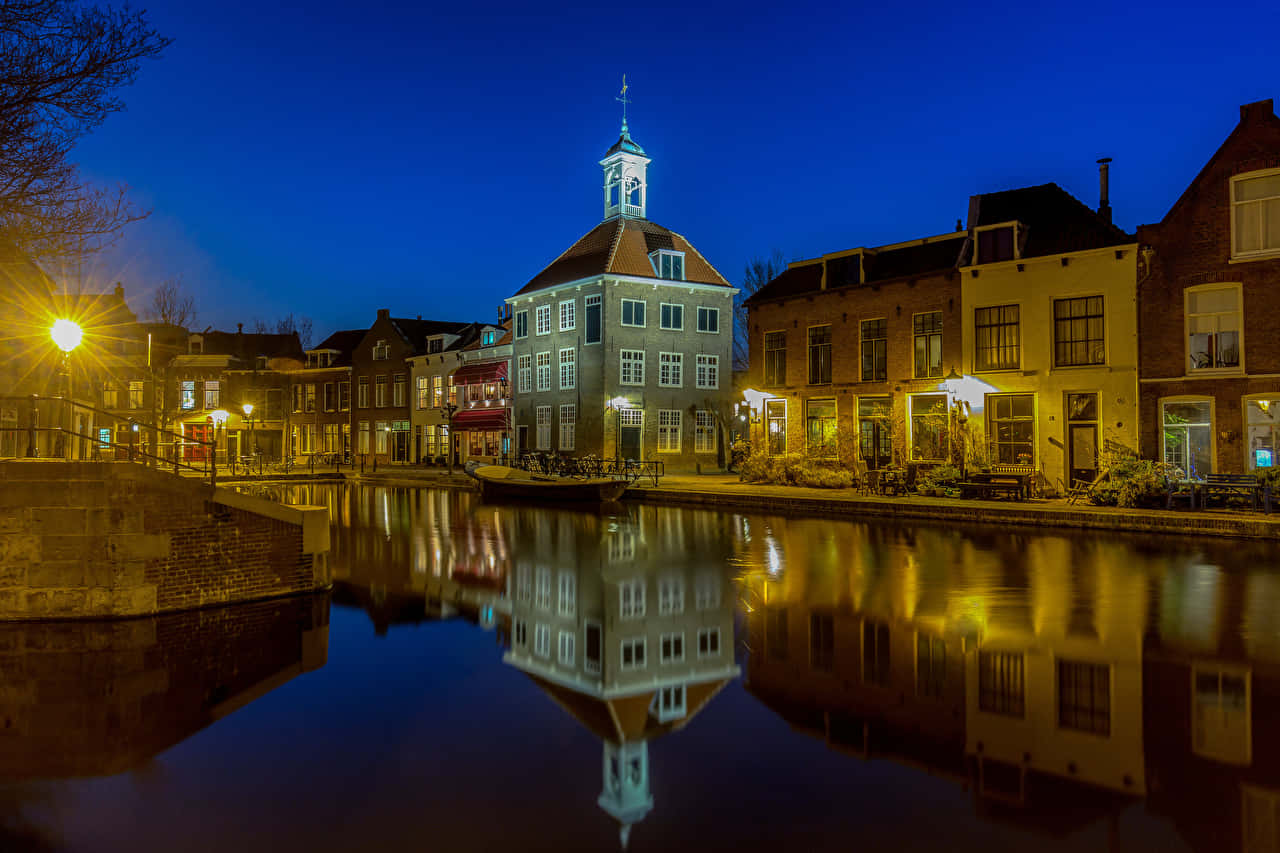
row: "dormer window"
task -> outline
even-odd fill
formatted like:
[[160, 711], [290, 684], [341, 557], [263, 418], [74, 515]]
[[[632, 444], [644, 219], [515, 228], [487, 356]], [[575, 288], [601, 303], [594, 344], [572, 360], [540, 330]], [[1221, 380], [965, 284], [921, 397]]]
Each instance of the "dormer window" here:
[[1019, 257], [1017, 242], [1018, 222], [1007, 222], [976, 229], [974, 265], [1014, 260]]
[[492, 346], [496, 341], [496, 330], [484, 330], [481, 335], [481, 346]]
[[686, 703], [684, 685], [678, 685], [661, 689], [654, 697], [651, 703], [650, 710], [660, 723], [668, 722], [682, 718], [686, 715]]
[[1272, 255], [1280, 252], [1280, 168], [1232, 177], [1231, 185], [1232, 257], [1237, 258]]
[[255, 359], [255, 370], [267, 370], [268, 359], [266, 356], [257, 356]]
[[444, 343], [443, 335], [438, 337], [433, 337], [427, 341], [427, 352], [431, 354], [440, 353], [443, 351]]
[[386, 340], [380, 340], [373, 346], [373, 360], [389, 360], [390, 354], [390, 350], [389, 345]]
[[862, 283], [862, 272], [861, 253], [854, 253], [836, 258], [829, 258], [826, 262], [826, 269], [825, 288], [833, 288], [851, 285], [857, 285]]
[[659, 250], [650, 254], [650, 260], [656, 275], [662, 279], [680, 281], [684, 281], [684, 253], [668, 250]]
[[199, 354], [203, 353], [203, 336], [192, 336], [189, 340], [189, 353], [194, 354]]

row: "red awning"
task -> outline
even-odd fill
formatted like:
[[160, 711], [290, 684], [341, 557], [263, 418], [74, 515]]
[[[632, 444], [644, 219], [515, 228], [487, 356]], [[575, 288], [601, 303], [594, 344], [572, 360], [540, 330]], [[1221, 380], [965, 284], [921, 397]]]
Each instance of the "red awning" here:
[[498, 381], [507, 378], [507, 364], [504, 360], [500, 362], [472, 364], [463, 366], [454, 372], [451, 379], [452, 385], [459, 385], [480, 384]]
[[471, 431], [500, 431], [508, 429], [506, 409], [502, 407], [478, 407], [458, 411], [453, 418], [453, 426], [454, 430]]

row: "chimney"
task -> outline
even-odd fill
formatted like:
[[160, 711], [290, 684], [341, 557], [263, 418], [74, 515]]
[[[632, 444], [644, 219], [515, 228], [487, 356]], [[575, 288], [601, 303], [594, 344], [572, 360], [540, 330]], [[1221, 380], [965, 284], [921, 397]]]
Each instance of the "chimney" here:
[[1274, 116], [1274, 107], [1272, 98], [1260, 101], [1242, 105], [1240, 107], [1240, 120], [1241, 124], [1248, 122], [1261, 121]]
[[242, 323], [237, 323], [237, 335], [241, 335], [243, 332], [243, 323], [241, 322]]
[[377, 309], [377, 319], [381, 320], [384, 319], [389, 319], [389, 308]]
[[1109, 202], [1109, 163], [1113, 161], [1109, 156], [1097, 160], [1099, 167], [1100, 193], [1100, 203], [1098, 209], [1098, 213], [1108, 224], [1112, 224], [1112, 211]]
[[957, 218], [956, 222], [955, 231], [958, 232], [964, 231], [963, 223], [961, 219]]
[[122, 283], [118, 282], [115, 285], [114, 292], [117, 298], [124, 300], [124, 289]]

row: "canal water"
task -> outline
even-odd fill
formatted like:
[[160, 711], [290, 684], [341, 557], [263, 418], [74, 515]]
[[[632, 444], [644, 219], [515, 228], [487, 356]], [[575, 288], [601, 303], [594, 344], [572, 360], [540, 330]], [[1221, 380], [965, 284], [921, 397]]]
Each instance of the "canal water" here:
[[629, 505], [606, 511], [483, 503], [471, 492], [337, 484], [278, 487], [277, 498], [327, 506], [333, 519], [333, 593], [119, 623], [0, 625], [0, 851], [654, 850], [1269, 851], [1280, 849], [1280, 581], [1276, 548], [1239, 542], [893, 525]]

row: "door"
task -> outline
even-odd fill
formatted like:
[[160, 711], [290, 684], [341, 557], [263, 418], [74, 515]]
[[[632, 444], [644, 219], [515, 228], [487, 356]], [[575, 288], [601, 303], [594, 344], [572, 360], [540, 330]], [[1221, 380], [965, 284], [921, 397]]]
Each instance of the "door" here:
[[638, 410], [625, 409], [618, 412], [619, 422], [618, 450], [620, 458], [627, 460], [640, 460], [641, 450], [642, 411]]
[[517, 425], [517, 451], [520, 456], [527, 454], [529, 450], [528, 442], [529, 428], [527, 425]]
[[1096, 479], [1098, 472], [1098, 448], [1097, 393], [1067, 394], [1067, 437], [1069, 478], [1072, 482], [1079, 480], [1090, 482]]

